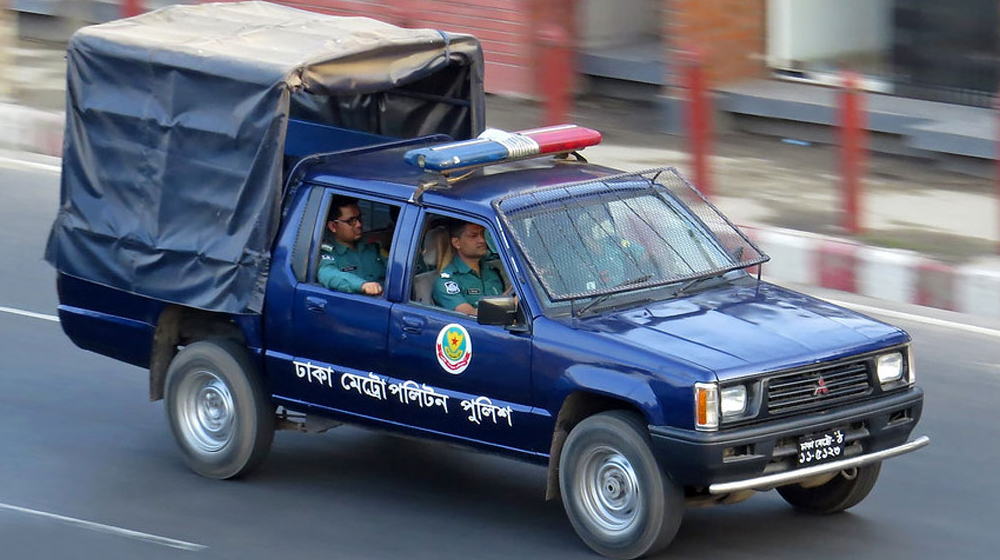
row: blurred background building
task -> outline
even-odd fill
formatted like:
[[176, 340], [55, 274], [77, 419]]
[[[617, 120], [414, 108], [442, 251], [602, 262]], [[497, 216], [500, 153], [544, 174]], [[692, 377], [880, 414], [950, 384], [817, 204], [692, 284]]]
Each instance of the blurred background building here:
[[[863, 73], [870, 89], [904, 96], [987, 106], [997, 89], [1000, 47], [1000, 6], [995, 0], [938, 1], [934, 0], [651, 0], [276, 0], [283, 4], [336, 14], [369, 16], [400, 24], [474, 33], [482, 40], [488, 61], [487, 88], [492, 93], [538, 96], [539, 29], [547, 23], [563, 26], [575, 51], [581, 88], [595, 87], [607, 92], [658, 93], [661, 86], [673, 84], [674, 53], [680, 48], [695, 48], [703, 52], [713, 86], [724, 86], [753, 78], [782, 77], [827, 84], [836, 69], [849, 67]], [[27, 25], [44, 38], [58, 39], [76, 25], [121, 17], [123, 0], [7, 0], [23, 18], [42, 19], [44, 25]], [[179, 2], [136, 0], [145, 11]]]
[[[492, 93], [539, 99], [550, 93], [542, 90], [553, 28], [573, 54], [571, 90], [578, 95], [592, 93], [648, 103], [662, 131], [680, 130], [681, 50], [698, 51], [717, 99], [717, 108], [751, 131], [824, 141], [835, 118], [835, 101], [828, 86], [837, 83], [839, 70], [848, 68], [861, 73], [863, 88], [884, 97], [871, 99], [870, 128], [886, 137], [872, 144], [878, 150], [908, 154], [928, 151], [973, 158], [994, 157], [993, 133], [982, 128], [983, 114], [967, 110], [990, 108], [1000, 80], [1000, 4], [994, 0], [943, 2], [939, 0], [827, 0], [275, 0], [282, 4], [340, 15], [363, 15], [410, 27], [429, 27], [474, 34], [482, 41], [487, 62], [486, 89]], [[119, 18], [129, 0], [6, 0], [18, 16], [19, 35], [63, 42], [79, 25]], [[146, 11], [174, 3], [163, 0], [130, 0]], [[957, 109], [950, 112], [921, 102], [938, 102]], [[788, 123], [816, 126], [790, 130]]]

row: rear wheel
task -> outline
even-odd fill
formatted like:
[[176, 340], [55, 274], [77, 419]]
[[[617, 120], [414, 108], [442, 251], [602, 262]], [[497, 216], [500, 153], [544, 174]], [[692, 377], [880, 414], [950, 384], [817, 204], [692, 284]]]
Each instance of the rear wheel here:
[[272, 442], [275, 428], [274, 410], [259, 373], [243, 347], [229, 340], [199, 341], [184, 347], [171, 362], [166, 376], [164, 398], [170, 427], [188, 465], [196, 472], [207, 477], [225, 479], [245, 474], [259, 465], [268, 453]]
[[661, 550], [673, 539], [683, 516], [683, 493], [661, 471], [651, 451], [645, 425], [637, 415], [626, 411], [610, 411], [587, 418], [571, 430], [562, 451], [559, 469], [560, 488], [565, 509], [574, 528], [583, 541], [595, 551], [607, 557], [618, 559], [632, 559]]
[[807, 488], [797, 484], [777, 488], [778, 493], [790, 504], [800, 510], [817, 514], [830, 514], [843, 511], [860, 503], [872, 490], [880, 472], [881, 462], [842, 471], [829, 481], [821, 485]]

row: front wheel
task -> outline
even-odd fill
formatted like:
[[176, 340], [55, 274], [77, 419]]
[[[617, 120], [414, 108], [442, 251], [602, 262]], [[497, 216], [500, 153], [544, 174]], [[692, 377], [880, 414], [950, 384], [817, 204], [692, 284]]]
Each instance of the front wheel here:
[[806, 487], [796, 484], [776, 488], [778, 493], [791, 505], [800, 510], [817, 514], [830, 514], [843, 511], [860, 503], [872, 490], [880, 472], [881, 462], [841, 471], [829, 481], [821, 485], [813, 487]]
[[629, 560], [661, 550], [672, 540], [681, 522], [684, 504], [682, 491], [664, 475], [650, 449], [646, 426], [637, 415], [624, 411], [609, 411], [589, 417], [573, 428], [566, 441], [560, 457], [559, 480], [563, 503], [569, 519], [577, 533], [586, 544], [598, 553], [611, 558]]
[[199, 474], [211, 478], [226, 479], [245, 474], [260, 464], [270, 449], [275, 429], [274, 411], [260, 375], [244, 348], [229, 340], [198, 341], [185, 347], [171, 361], [166, 377], [164, 398], [170, 427], [188, 465]]

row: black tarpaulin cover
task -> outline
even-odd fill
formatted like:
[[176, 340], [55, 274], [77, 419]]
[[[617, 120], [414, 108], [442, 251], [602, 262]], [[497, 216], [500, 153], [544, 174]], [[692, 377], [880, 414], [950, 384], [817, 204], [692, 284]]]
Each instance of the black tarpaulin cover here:
[[404, 29], [366, 18], [339, 18], [261, 2], [242, 2], [173, 6], [132, 18], [84, 28], [72, 36], [67, 53], [67, 107], [60, 208], [47, 245], [46, 257], [60, 272], [156, 299], [214, 311], [254, 314], [262, 309], [272, 241], [279, 226], [284, 139], [289, 116], [398, 138], [441, 132], [460, 139], [476, 136], [483, 128], [482, 54], [476, 38], [425, 29]]

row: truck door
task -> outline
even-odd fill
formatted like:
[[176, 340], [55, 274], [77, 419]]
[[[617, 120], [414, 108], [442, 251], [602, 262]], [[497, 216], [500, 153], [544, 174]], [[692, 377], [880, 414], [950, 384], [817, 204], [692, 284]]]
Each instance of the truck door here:
[[[301, 403], [320, 406], [331, 411], [366, 416], [380, 416], [380, 411], [370, 399], [352, 398], [352, 392], [344, 389], [347, 380], [366, 379], [368, 375], [383, 375], [388, 369], [387, 332], [391, 305], [386, 297], [387, 279], [381, 278], [382, 292], [379, 296], [345, 292], [329, 288], [320, 283], [317, 272], [325, 258], [342, 257], [327, 223], [340, 215], [335, 206], [343, 194], [329, 188], [325, 195], [312, 245], [311, 259], [305, 281], [296, 284], [292, 304], [292, 319], [294, 334], [286, 339], [284, 365], [272, 365], [271, 370], [278, 366], [284, 371], [270, 373], [276, 395], [292, 404]], [[358, 245], [374, 244], [361, 267], [345, 258], [343, 267], [337, 262], [338, 269], [344, 273], [361, 274], [376, 253], [384, 263], [391, 262], [395, 236], [401, 205], [390, 201], [361, 196], [350, 210], [352, 221], [358, 211], [363, 233]]]
[[[512, 332], [502, 327], [479, 325], [475, 317], [435, 306], [430, 297], [431, 285], [440, 274], [437, 269], [440, 249], [447, 246], [439, 223], [448, 220], [449, 216], [426, 213], [415, 240], [409, 282], [401, 301], [391, 311], [388, 336], [391, 374], [401, 386], [388, 395], [400, 412], [398, 417], [407, 424], [450, 434], [465, 440], [532, 451], [547, 452], [546, 439], [537, 437], [544, 422], [532, 413], [530, 358], [531, 338], [529, 332]], [[501, 257], [488, 262], [502, 273], [506, 287], [510, 286], [510, 277]], [[474, 222], [489, 228], [486, 222]]]

